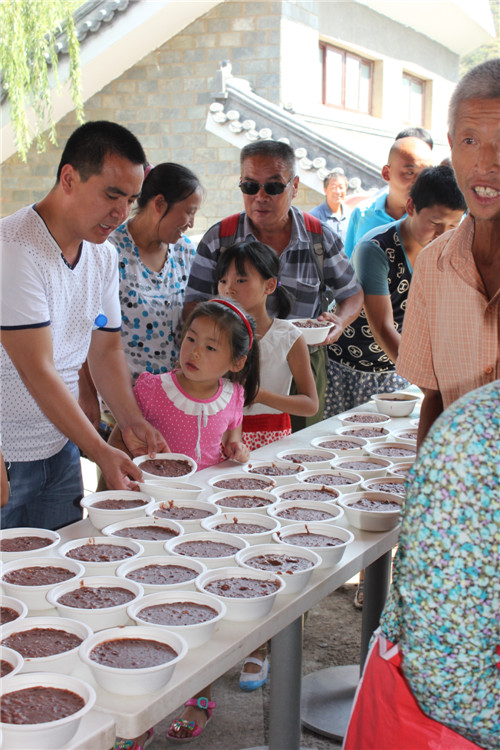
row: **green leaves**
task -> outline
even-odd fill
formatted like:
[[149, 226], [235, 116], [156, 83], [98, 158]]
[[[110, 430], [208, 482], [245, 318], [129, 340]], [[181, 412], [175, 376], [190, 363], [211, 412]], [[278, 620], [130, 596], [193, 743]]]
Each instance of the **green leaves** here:
[[[58, 51], [66, 35], [70, 71], [69, 76], [71, 94], [79, 123], [84, 121], [83, 102], [81, 96], [79, 43], [72, 14], [79, 4], [79, 0], [1, 0], [0, 5], [0, 26], [2, 30], [0, 41], [0, 67], [3, 85], [10, 103], [12, 126], [15, 134], [17, 150], [24, 162], [35, 137], [39, 151], [44, 149], [47, 137], [55, 144], [56, 135], [52, 104], [52, 95], [49, 68], [53, 70], [57, 90], [60, 94], [61, 87], [58, 75]], [[34, 124], [30, 124], [26, 110], [32, 105], [35, 115]]]

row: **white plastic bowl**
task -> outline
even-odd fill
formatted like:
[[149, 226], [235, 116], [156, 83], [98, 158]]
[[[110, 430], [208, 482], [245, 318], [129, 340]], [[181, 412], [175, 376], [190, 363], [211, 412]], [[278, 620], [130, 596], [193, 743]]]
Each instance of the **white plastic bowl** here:
[[197, 465], [195, 461], [187, 455], [179, 453], [157, 453], [154, 460], [161, 460], [165, 459], [186, 461], [190, 464], [191, 468], [187, 473], [180, 476], [175, 476], [163, 477], [157, 474], [150, 473], [142, 469], [141, 464], [152, 459], [148, 454], [133, 458], [134, 463], [141, 469], [143, 476], [148, 482], [151, 480], [156, 481], [164, 479], [175, 480], [176, 482], [186, 480], [197, 471]]
[[[89, 576], [96, 575], [114, 575], [116, 570], [120, 564], [127, 560], [132, 560], [137, 558], [144, 553], [144, 547], [136, 541], [123, 538], [104, 536], [94, 537], [82, 538], [69, 541], [63, 544], [58, 548], [57, 552], [63, 559], [77, 562], [83, 566], [85, 575]], [[77, 560], [67, 555], [73, 550], [87, 545], [105, 545], [126, 548], [134, 553], [133, 555], [116, 560], [96, 562]]]
[[132, 540], [136, 541], [143, 547], [145, 555], [159, 555], [164, 549], [164, 543], [169, 540], [165, 538], [156, 540], [143, 539], [123, 536], [115, 534], [125, 528], [134, 528], [142, 526], [153, 526], [168, 530], [173, 533], [175, 538], [183, 535], [184, 531], [183, 526], [173, 521], [146, 516], [138, 519], [133, 519], [129, 522], [121, 522], [105, 527], [102, 531], [105, 536], [114, 537], [123, 541]]
[[371, 411], [353, 410], [338, 416], [337, 417], [343, 426], [388, 426], [391, 420], [389, 416]]
[[[303, 465], [306, 469], [329, 468], [331, 461], [337, 458], [337, 454], [332, 450], [328, 450], [317, 448], [293, 449], [281, 451], [277, 454], [277, 459], [281, 461], [286, 461], [297, 464]], [[300, 460], [285, 457], [295, 455], [300, 456]]]
[[[363, 452], [368, 443], [367, 439], [343, 436], [336, 434], [331, 434], [313, 438], [310, 443], [315, 447], [331, 450], [336, 453], [338, 457], [349, 455], [358, 455]], [[328, 446], [332, 443], [332, 447]]]
[[[195, 500], [181, 500], [169, 501], [161, 500], [155, 503], [147, 510], [147, 516], [164, 520], [173, 520], [182, 526], [184, 533], [192, 533], [201, 530], [201, 522], [204, 518], [208, 518], [217, 515], [221, 512], [219, 507], [207, 501]], [[190, 518], [189, 515], [194, 511], [202, 511], [205, 515], [200, 518]]]
[[[188, 649], [186, 642], [182, 637], [164, 628], [149, 626], [135, 626], [117, 627], [104, 630], [91, 636], [80, 649], [80, 658], [89, 667], [96, 682], [104, 689], [114, 694], [135, 696], [154, 692], [163, 688], [168, 684], [174, 672], [176, 665], [186, 656]], [[153, 640], [166, 644], [176, 652], [177, 656], [170, 661], [151, 667], [135, 669], [125, 669], [102, 665], [90, 658], [89, 654], [99, 643], [123, 638]]]
[[[2, 593], [0, 597], [0, 602], [1, 606], [14, 610], [18, 615], [15, 619], [10, 622], [18, 621], [23, 619], [27, 616], [28, 612], [28, 607], [21, 599], [9, 596], [4, 596]], [[0, 634], [1, 632], [1, 628], [4, 625], [0, 625]]]
[[[127, 607], [137, 599], [143, 596], [144, 591], [141, 585], [134, 581], [113, 576], [82, 577], [77, 583], [67, 582], [59, 585], [52, 589], [47, 598], [52, 605], [56, 607], [60, 616], [74, 619], [86, 624], [95, 632], [106, 628], [122, 626], [129, 624], [127, 612]], [[102, 587], [125, 588], [133, 594], [133, 599], [114, 606], [90, 609], [68, 606], [58, 601], [62, 595], [82, 587], [97, 588]]]
[[390, 417], [407, 417], [412, 413], [415, 407], [421, 400], [419, 396], [401, 391], [396, 391], [389, 393], [372, 394], [371, 398], [374, 402], [378, 411]]
[[397, 429], [392, 431], [392, 435], [394, 439], [398, 442], [415, 444], [417, 440], [418, 427], [409, 426], [409, 427]]
[[0, 723], [0, 731], [2, 735], [4, 748], [16, 748], [20, 750], [48, 750], [65, 747], [77, 733], [81, 718], [92, 709], [96, 700], [96, 695], [94, 689], [84, 681], [70, 675], [51, 673], [35, 673], [31, 674], [17, 674], [3, 684], [3, 694], [14, 692], [39, 686], [64, 690], [68, 690], [81, 696], [85, 703], [80, 710], [64, 718], [54, 721], [35, 724], [16, 724]]
[[[250, 512], [233, 511], [224, 513], [210, 518], [204, 519], [201, 524], [204, 529], [208, 531], [218, 531], [222, 533], [236, 534], [249, 542], [249, 544], [260, 544], [270, 542], [272, 538], [272, 534], [281, 527], [279, 520], [268, 515], [264, 512], [259, 514]], [[223, 528], [217, 528], [221, 525], [234, 523], [241, 524], [249, 524], [264, 527], [265, 531], [251, 532], [229, 531]]]
[[[409, 442], [391, 442], [387, 441], [383, 443], [371, 446], [368, 450], [369, 455], [378, 458], [383, 458], [394, 464], [401, 463], [412, 463], [416, 458], [417, 451], [416, 442], [411, 443]], [[397, 450], [397, 454], [393, 453]]]
[[282, 526], [285, 526], [305, 521], [299, 517], [291, 519], [286, 518], [281, 515], [283, 511], [294, 508], [310, 515], [317, 513], [328, 514], [328, 518], [321, 519], [312, 517], [307, 523], [313, 521], [316, 523], [337, 523], [344, 514], [341, 507], [335, 503], [329, 502], [299, 500], [297, 501], [292, 500], [288, 501], [282, 501], [268, 511], [269, 515], [277, 520]]
[[[347, 426], [347, 425], [337, 429], [336, 433], [341, 436], [352, 437], [359, 437], [366, 440], [369, 445], [375, 442], [385, 441], [392, 436], [387, 426], [379, 425], [358, 425], [355, 424]], [[372, 430], [376, 430], [376, 434], [372, 435], [368, 433]]]
[[287, 555], [297, 558], [302, 558], [310, 562], [311, 566], [302, 570], [290, 571], [285, 564], [281, 568], [273, 566], [272, 572], [280, 576], [284, 579], [286, 585], [283, 593], [288, 594], [295, 594], [302, 590], [308, 584], [312, 574], [321, 564], [321, 557], [311, 549], [303, 548], [298, 548], [297, 546], [281, 544], [279, 547], [274, 543], [253, 546], [239, 552], [236, 556], [236, 561], [241, 567], [253, 570], [263, 570], [267, 572], [267, 568], [257, 566], [250, 564], [250, 560], [259, 556], [268, 554], [277, 555], [285, 559]]
[[[163, 554], [157, 556], [143, 557], [120, 565], [116, 572], [116, 576], [130, 580], [136, 580], [143, 588], [145, 594], [157, 593], [163, 591], [170, 591], [179, 589], [184, 590], [194, 590], [196, 577], [207, 570], [206, 565], [196, 560], [184, 556]], [[134, 578], [130, 575], [132, 572], [153, 565], [182, 567], [188, 571], [188, 575], [192, 575], [191, 579], [176, 583], [165, 583], [157, 584], [149, 583], [139, 578]]]
[[[367, 479], [362, 482], [360, 490], [379, 491], [400, 495], [404, 497], [406, 493], [406, 481], [404, 477], [385, 476], [376, 478]], [[392, 489], [388, 488], [392, 485]]]
[[[301, 332], [308, 346], [313, 346], [321, 344], [324, 342], [334, 324], [330, 322], [325, 321], [323, 325], [309, 328], [297, 326]], [[297, 319], [290, 319], [290, 323], [304, 323], [311, 320], [311, 318], [301, 318]], [[317, 322], [314, 318], [315, 322]]]
[[[221, 599], [197, 591], [171, 591], [152, 594], [145, 597], [128, 608], [129, 617], [141, 626], [166, 628], [170, 631], [182, 636], [185, 640], [189, 648], [195, 648], [209, 641], [220, 621], [226, 615], [226, 606]], [[192, 603], [209, 607], [216, 612], [211, 618], [203, 622], [183, 625], [173, 625], [168, 622], [162, 623], [153, 623], [144, 619], [141, 613], [145, 608], [165, 604], [178, 604], [182, 605]]]
[[[293, 484], [285, 485], [275, 488], [272, 493], [278, 498], [278, 508], [284, 502], [291, 500], [295, 502], [301, 502], [304, 500], [310, 500], [314, 502], [320, 502], [335, 503], [340, 494], [339, 490], [334, 487], [328, 487], [324, 485], [300, 482]], [[318, 499], [303, 496], [305, 492], [312, 492], [317, 490], [322, 496], [326, 495], [329, 499]], [[271, 506], [268, 512], [273, 510], [273, 506]], [[274, 515], [271, 511], [269, 514]]]
[[[221, 486], [217, 483], [224, 483], [229, 480], [240, 480], [245, 481], [246, 486], [241, 489], [251, 490], [271, 491], [276, 485], [276, 480], [272, 477], [246, 472], [229, 472], [212, 477], [208, 480], [208, 484], [213, 487], [216, 492], [223, 491], [227, 489], [232, 489]], [[251, 480], [259, 484], [259, 486], [247, 486]], [[261, 481], [265, 483], [263, 486], [260, 486]]]
[[414, 462], [397, 462], [399, 463], [394, 463], [387, 473], [387, 476], [402, 477], [406, 478], [409, 471], [412, 467]]
[[0, 541], [22, 537], [33, 537], [46, 538], [51, 540], [51, 544], [31, 550], [8, 552], [4, 551], [0, 551], [0, 560], [5, 563], [13, 561], [20, 561], [29, 557], [39, 557], [50, 556], [59, 543], [61, 538], [58, 532], [49, 530], [31, 527], [19, 527], [14, 528], [4, 529], [0, 530]]
[[384, 500], [396, 503], [401, 506], [403, 501], [402, 497], [396, 494], [373, 491], [364, 491], [350, 494], [339, 500], [339, 504], [343, 507], [348, 523], [355, 528], [365, 531], [381, 532], [390, 530], [398, 525], [400, 521], [400, 510], [374, 511], [355, 508], [351, 505], [364, 497], [375, 500]]
[[[229, 513], [237, 511], [241, 512], [258, 513], [265, 513], [268, 508], [277, 501], [276, 497], [272, 492], [268, 492], [257, 490], [226, 490], [214, 494], [210, 496], [210, 501], [224, 513]], [[261, 504], [250, 507], [225, 504], [224, 500], [228, 498], [241, 498], [247, 497], [258, 498]]]
[[11, 570], [18, 570], [26, 568], [44, 568], [49, 567], [64, 568], [72, 573], [72, 578], [67, 580], [73, 582], [81, 578], [85, 572], [84, 566], [75, 560], [70, 560], [63, 558], [53, 558], [49, 557], [35, 558], [24, 558], [22, 561], [16, 562], [15, 561], [7, 563], [3, 566], [1, 584], [5, 592], [9, 595], [24, 602], [30, 611], [45, 610], [49, 609], [51, 605], [46, 598], [48, 593], [58, 584], [51, 583], [38, 586], [26, 586], [8, 582], [4, 580], [4, 576]]
[[353, 471], [360, 475], [364, 480], [373, 477], [381, 477], [386, 475], [387, 471], [392, 465], [390, 460], [375, 456], [369, 453], [369, 455], [353, 456], [343, 457], [335, 460], [332, 464], [332, 468], [336, 468], [348, 471]]
[[[216, 570], [209, 570], [198, 579], [196, 584], [198, 589], [203, 592], [222, 600], [225, 604], [227, 609], [225, 619], [229, 621], [239, 621], [250, 622], [265, 616], [271, 611], [278, 594], [285, 590], [285, 583], [282, 577], [268, 571], [263, 571], [255, 569], [245, 569], [239, 567], [220, 568]], [[258, 581], [275, 581], [279, 587], [273, 592], [266, 595], [248, 598], [223, 596], [207, 591], [205, 586], [213, 581], [222, 580], [228, 578], [237, 578], [254, 579]]]
[[359, 487], [363, 478], [359, 473], [351, 471], [343, 470], [336, 468], [332, 468], [328, 470], [309, 470], [300, 476], [300, 482], [308, 484], [321, 484], [326, 486], [333, 487], [342, 494], [356, 491]]
[[[298, 476], [306, 470], [304, 466], [287, 462], [276, 460], [251, 460], [243, 469], [250, 474], [254, 473], [261, 474], [265, 476], [271, 476], [275, 480], [276, 486], [289, 483], [294, 483], [298, 481]], [[289, 471], [292, 466], [294, 470], [292, 474], [267, 474], [266, 471], [275, 469], [281, 469]]]
[[[192, 559], [204, 563], [208, 569], [224, 567], [229, 566], [234, 564], [236, 552], [250, 545], [243, 537], [233, 534], [228, 534], [212, 531], [204, 531], [191, 534], [186, 534], [182, 538], [171, 540], [165, 544], [165, 549], [168, 554], [178, 555], [182, 559]], [[203, 541], [216, 542], [228, 545], [237, 549], [230, 554], [218, 557], [186, 555], [181, 552], [177, 551], [180, 544], [188, 542], [205, 542]]]
[[[311, 549], [319, 555], [322, 561], [319, 567], [322, 568], [332, 567], [338, 563], [342, 557], [347, 546], [354, 541], [354, 535], [347, 529], [329, 524], [310, 522], [305, 523], [299, 523], [283, 526], [281, 530], [274, 535], [274, 540], [280, 544], [292, 545], [299, 549]], [[343, 540], [342, 542], [334, 546], [310, 546], [295, 544], [291, 539], [292, 535], [305, 533], [316, 534]]]
[[[92, 634], [92, 630], [84, 623], [68, 618], [56, 617], [28, 617], [20, 621], [15, 621], [4, 626], [1, 635], [1, 644], [13, 648], [5, 641], [8, 637], [14, 634], [41, 628], [62, 631], [78, 636], [83, 642]], [[31, 657], [23, 655], [24, 662], [21, 672], [55, 672], [69, 674], [76, 666], [78, 659], [78, 651], [80, 644], [70, 650], [43, 657]]]
[[156, 501], [163, 500], [167, 501], [171, 500], [178, 501], [196, 500], [204, 490], [204, 488], [196, 484], [185, 482], [180, 479], [161, 479], [157, 478], [146, 482], [139, 482], [139, 486], [142, 491], [148, 494]]
[[[86, 496], [80, 501], [80, 505], [87, 510], [91, 522], [96, 529], [101, 530], [106, 526], [117, 522], [129, 520], [139, 517], [144, 516], [147, 509], [154, 501], [150, 495], [144, 492], [113, 490], [93, 493]], [[94, 507], [97, 502], [108, 500], [118, 500], [121, 499], [132, 501], [137, 500], [144, 501], [143, 505], [126, 509], [105, 509]]]
[[12, 669], [2, 676], [2, 689], [3, 687], [3, 680], [13, 677], [16, 674], [21, 671], [24, 664], [24, 660], [21, 654], [15, 650], [6, 646], [0, 645], [0, 661], [4, 661], [11, 665]]

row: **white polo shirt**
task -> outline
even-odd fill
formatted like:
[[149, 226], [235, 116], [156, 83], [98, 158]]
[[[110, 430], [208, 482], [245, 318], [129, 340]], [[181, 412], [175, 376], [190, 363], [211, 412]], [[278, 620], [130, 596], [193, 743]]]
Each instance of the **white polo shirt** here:
[[[0, 221], [1, 283], [1, 310], [0, 325], [3, 331], [51, 326], [55, 367], [63, 381], [76, 399], [78, 395], [78, 372], [87, 356], [94, 322], [98, 314], [102, 313], [107, 317], [106, 330], [119, 330], [121, 322], [118, 287], [117, 253], [108, 242], [98, 245], [83, 241], [79, 258], [74, 267], [70, 267], [63, 258], [59, 247], [34, 207], [29, 206]], [[9, 461], [28, 461], [48, 458], [61, 450], [67, 439], [43, 413], [24, 385], [10, 358], [1, 345], [0, 360], [2, 384], [1, 405], [1, 426], [4, 457]]]

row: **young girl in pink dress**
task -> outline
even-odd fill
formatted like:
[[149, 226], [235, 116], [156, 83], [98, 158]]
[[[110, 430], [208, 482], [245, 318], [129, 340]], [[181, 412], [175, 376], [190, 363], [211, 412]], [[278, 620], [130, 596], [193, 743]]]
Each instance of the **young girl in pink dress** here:
[[[179, 369], [163, 374], [142, 373], [135, 384], [134, 393], [142, 413], [164, 436], [171, 452], [187, 454], [196, 461], [200, 470], [221, 461], [221, 447], [223, 456], [241, 462], [248, 461], [249, 450], [241, 441], [242, 407], [252, 402], [257, 392], [259, 384], [259, 353], [255, 333], [255, 323], [238, 306], [227, 300], [214, 300], [198, 304], [184, 325], [179, 360]], [[110, 439], [112, 445], [121, 447], [121, 436], [116, 427]]]

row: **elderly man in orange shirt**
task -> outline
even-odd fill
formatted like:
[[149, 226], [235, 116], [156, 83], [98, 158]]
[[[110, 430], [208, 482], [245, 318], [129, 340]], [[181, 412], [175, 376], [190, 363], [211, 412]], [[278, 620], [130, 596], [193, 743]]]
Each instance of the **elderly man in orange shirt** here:
[[409, 295], [396, 372], [424, 390], [418, 438], [419, 445], [438, 415], [460, 396], [500, 377], [499, 351], [500, 339], [500, 59], [496, 58], [476, 66], [459, 82], [450, 101], [448, 123], [452, 161], [457, 180], [467, 202], [469, 213], [459, 227], [443, 235], [428, 246], [418, 258]]

